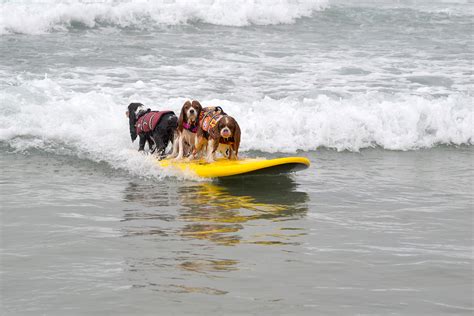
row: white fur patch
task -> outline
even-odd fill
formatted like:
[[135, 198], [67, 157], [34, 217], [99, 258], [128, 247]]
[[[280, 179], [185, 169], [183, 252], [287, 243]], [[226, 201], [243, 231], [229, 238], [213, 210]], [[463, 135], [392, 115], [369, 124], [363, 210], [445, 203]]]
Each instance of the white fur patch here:
[[134, 113], [135, 113], [135, 117], [136, 116], [140, 113], [140, 111], [144, 110], [144, 106], [142, 105], [140, 106], [138, 106]]

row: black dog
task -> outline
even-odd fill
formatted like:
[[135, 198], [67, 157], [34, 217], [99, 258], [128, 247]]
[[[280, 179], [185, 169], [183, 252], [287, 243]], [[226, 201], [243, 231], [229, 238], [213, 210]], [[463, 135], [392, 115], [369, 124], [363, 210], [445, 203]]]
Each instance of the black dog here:
[[148, 146], [152, 153], [156, 153], [161, 158], [163, 158], [169, 142], [174, 142], [177, 126], [178, 119], [174, 112], [170, 111], [152, 111], [149, 109], [145, 109], [144, 105], [140, 103], [130, 103], [126, 114], [129, 119], [130, 131], [132, 142], [139, 136], [139, 151], [143, 151], [146, 143], [148, 142]]

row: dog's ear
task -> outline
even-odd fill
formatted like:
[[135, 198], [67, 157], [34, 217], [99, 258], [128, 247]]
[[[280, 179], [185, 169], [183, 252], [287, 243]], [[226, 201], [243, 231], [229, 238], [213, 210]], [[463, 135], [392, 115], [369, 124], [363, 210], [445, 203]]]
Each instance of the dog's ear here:
[[232, 146], [233, 151], [235, 152], [235, 156], [237, 157], [238, 156], [239, 146], [240, 146], [241, 132], [240, 127], [235, 119], [234, 118], [235, 127], [233, 132], [234, 142]]
[[144, 107], [145, 106], [141, 103], [135, 102], [128, 104], [128, 112], [129, 122], [130, 134], [132, 142], [136, 141], [137, 136], [136, 129], [135, 125], [137, 121], [136, 114], [137, 109], [140, 107]]
[[136, 140], [137, 136], [136, 131], [135, 133], [135, 128], [132, 129], [131, 127], [130, 132], [132, 142], [134, 142]]
[[192, 102], [192, 106], [195, 107], [197, 107], [198, 111], [198, 115], [202, 110], [202, 105], [197, 100], [193, 100]]
[[137, 137], [136, 129], [135, 125], [137, 120], [136, 121], [135, 112], [130, 112], [129, 115], [129, 122], [130, 134], [132, 142], [134, 142]]
[[222, 115], [227, 115], [222, 108], [223, 107], [217, 106], [214, 108], [214, 112], [218, 113]]
[[136, 112], [139, 107], [143, 107], [145, 106], [141, 103], [137, 102], [133, 102], [128, 105], [128, 122], [130, 126], [130, 137], [133, 143], [137, 137], [138, 137], [137, 132], [135, 125], [137, 122]]
[[180, 133], [183, 129], [183, 123], [185, 122], [186, 118], [186, 110], [185, 112], [186, 106], [190, 105], [192, 104], [188, 101], [186, 101], [183, 105], [181, 109], [180, 115], [178, 119], [178, 131], [180, 131]]

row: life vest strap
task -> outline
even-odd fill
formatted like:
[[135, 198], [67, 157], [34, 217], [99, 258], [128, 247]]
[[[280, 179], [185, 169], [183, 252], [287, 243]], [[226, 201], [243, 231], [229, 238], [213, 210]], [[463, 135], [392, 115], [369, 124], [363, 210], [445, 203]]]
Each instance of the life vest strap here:
[[183, 124], [183, 128], [193, 133], [196, 133], [198, 129], [198, 126], [194, 124], [189, 124], [185, 122]]

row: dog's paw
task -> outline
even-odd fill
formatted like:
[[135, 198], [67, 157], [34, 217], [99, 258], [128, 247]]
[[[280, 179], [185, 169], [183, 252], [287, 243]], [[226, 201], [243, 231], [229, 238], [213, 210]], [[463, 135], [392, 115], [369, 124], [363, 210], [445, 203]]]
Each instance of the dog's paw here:
[[189, 162], [196, 160], [196, 157], [192, 155], [189, 156], [184, 159], [184, 161]]

